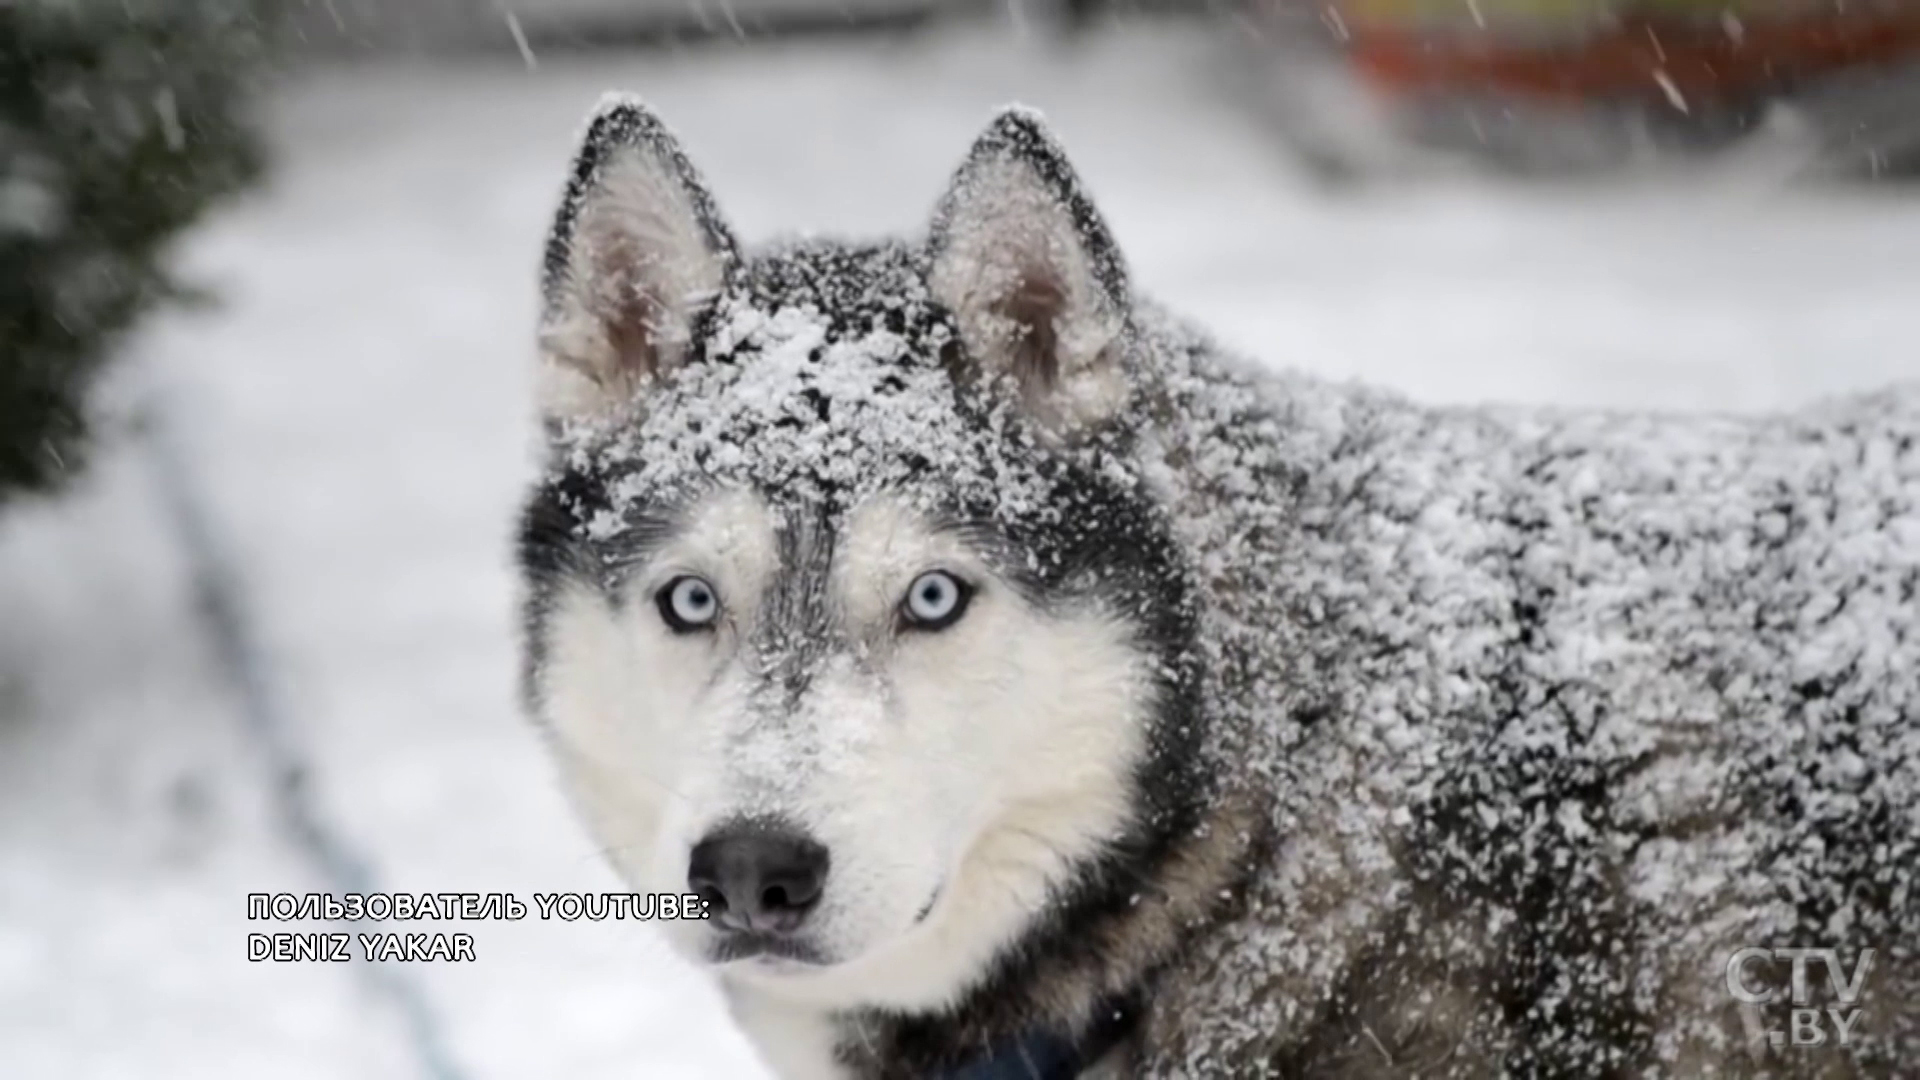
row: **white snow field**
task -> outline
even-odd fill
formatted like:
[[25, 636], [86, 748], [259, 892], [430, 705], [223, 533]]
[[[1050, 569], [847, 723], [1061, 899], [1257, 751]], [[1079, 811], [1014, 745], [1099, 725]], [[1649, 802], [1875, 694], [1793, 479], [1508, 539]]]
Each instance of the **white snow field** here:
[[[330, 824], [371, 858], [384, 888], [420, 891], [577, 891], [618, 887], [566, 807], [516, 700], [511, 525], [534, 445], [527, 396], [539, 244], [583, 115], [607, 88], [640, 91], [677, 127], [741, 235], [915, 229], [993, 106], [1018, 99], [1046, 110], [1127, 251], [1138, 283], [1271, 362], [1379, 381], [1424, 398], [1757, 411], [1920, 374], [1920, 197], [1894, 189], [1792, 193], [1752, 170], [1603, 191], [1517, 189], [1467, 183], [1331, 194], [1306, 183], [1224, 84], [1231, 53], [1200, 32], [1133, 27], [1064, 48], [1000, 31], [702, 52], [337, 68], [303, 77], [270, 110], [283, 158], [271, 187], [193, 236], [181, 257], [224, 303], [149, 326], [117, 396], [158, 385], [244, 582], [271, 671], [313, 764], [312, 790]], [[264, 769], [190, 600], [182, 552], [158, 503], [142, 435], [125, 429], [71, 500], [15, 509], [0, 526], [0, 1077], [17, 1080], [424, 1077], [392, 1003], [369, 991], [357, 965], [247, 962], [245, 913], [246, 893], [328, 888], [266, 812]], [[477, 923], [475, 962], [406, 965], [424, 991], [463, 1078], [752, 1080], [762, 1075], [713, 994], [640, 923]]]

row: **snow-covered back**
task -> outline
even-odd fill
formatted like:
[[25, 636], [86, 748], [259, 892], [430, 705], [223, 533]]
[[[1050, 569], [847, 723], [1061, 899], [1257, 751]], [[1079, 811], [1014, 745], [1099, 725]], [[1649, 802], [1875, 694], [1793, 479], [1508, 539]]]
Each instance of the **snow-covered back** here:
[[1855, 1043], [1865, 1068], [1884, 1069], [1920, 1050], [1920, 706], [1920, 385], [1910, 384], [1793, 413], [1759, 417], [1423, 407], [1396, 396], [1217, 360], [1192, 333], [1168, 326], [1158, 335], [1171, 411], [1167, 469], [1181, 484], [1180, 510], [1212, 599], [1207, 650], [1221, 687], [1217, 769], [1268, 793], [1282, 858], [1252, 886], [1249, 919], [1202, 943], [1195, 965], [1219, 994], [1170, 1005], [1193, 1029], [1157, 1067], [1210, 1075], [1342, 1002], [1363, 1010], [1347, 1034], [1361, 1059], [1366, 1005], [1354, 966], [1404, 997], [1436, 1030], [1478, 1045], [1422, 1075], [1473, 1075], [1496, 1059], [1524, 1072], [1592, 1075], [1618, 1065], [1688, 1076], [1748, 1038], [1725, 991], [1727, 958], [1743, 947], [1876, 948], [1881, 972], [1868, 998], [1874, 1034]]

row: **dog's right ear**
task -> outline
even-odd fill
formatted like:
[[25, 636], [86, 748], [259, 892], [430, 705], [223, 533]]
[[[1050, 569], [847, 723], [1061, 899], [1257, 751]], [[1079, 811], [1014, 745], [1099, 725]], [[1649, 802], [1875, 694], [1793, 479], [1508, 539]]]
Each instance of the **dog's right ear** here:
[[605, 415], [627, 403], [649, 383], [687, 360], [696, 315], [720, 290], [739, 260], [734, 239], [714, 209], [711, 196], [671, 133], [647, 107], [632, 97], [608, 96], [592, 116], [549, 238], [545, 257], [538, 388], [542, 415], [549, 421]]
[[1001, 111], [976, 141], [936, 211], [930, 237], [929, 289], [955, 316], [965, 353], [962, 376], [1009, 383], [1022, 407], [1049, 433], [1066, 438], [1112, 419], [1126, 407], [1131, 393], [1125, 359], [1130, 313], [1130, 293], [1124, 264], [1108, 231], [1059, 145], [1037, 113], [1017, 106]]

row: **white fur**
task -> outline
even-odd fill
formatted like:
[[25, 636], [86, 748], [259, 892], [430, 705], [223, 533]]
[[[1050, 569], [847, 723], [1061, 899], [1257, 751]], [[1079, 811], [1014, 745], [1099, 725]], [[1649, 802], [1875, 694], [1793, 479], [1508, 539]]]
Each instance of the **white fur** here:
[[[717, 824], [740, 814], [780, 814], [800, 824], [830, 849], [831, 867], [820, 907], [808, 919], [807, 934], [834, 962], [821, 967], [748, 959], [720, 970], [743, 1024], [786, 1078], [829, 1077], [827, 1015], [852, 1006], [933, 1009], [956, 999], [1035, 916], [1069, 867], [1119, 832], [1132, 806], [1131, 774], [1143, 750], [1150, 691], [1148, 665], [1121, 620], [1096, 608], [1044, 613], [991, 573], [981, 555], [898, 504], [879, 502], [849, 514], [829, 577], [840, 642], [793, 709], [769, 717], [754, 696], [753, 623], [777, 567], [774, 514], [756, 498], [736, 491], [702, 502], [676, 542], [636, 575], [619, 604], [580, 588], [558, 597], [537, 689], [568, 785], [619, 870], [641, 891], [684, 891], [689, 849]], [[894, 612], [910, 581], [929, 568], [957, 573], [979, 588], [964, 618], [943, 632], [897, 631]], [[700, 573], [714, 583], [725, 609], [717, 632], [676, 637], [661, 623], [652, 593], [677, 573]], [[700, 961], [715, 931], [702, 922], [668, 924], [674, 944]]]
[[834, 1059], [837, 1031], [830, 1017], [817, 1008], [784, 1000], [776, 996], [728, 987], [728, 1001], [735, 1021], [750, 1037], [763, 1058], [783, 1080], [840, 1080], [845, 1074]]

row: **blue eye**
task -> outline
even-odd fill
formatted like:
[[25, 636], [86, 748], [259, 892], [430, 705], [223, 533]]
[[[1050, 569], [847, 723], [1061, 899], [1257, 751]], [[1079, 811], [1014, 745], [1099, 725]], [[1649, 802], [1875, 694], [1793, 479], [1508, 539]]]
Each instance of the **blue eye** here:
[[664, 621], [676, 633], [689, 633], [708, 628], [716, 621], [720, 608], [717, 592], [704, 578], [685, 574], [670, 581], [656, 595], [656, 604]]
[[904, 622], [911, 628], [926, 630], [940, 630], [952, 625], [964, 615], [973, 591], [966, 583], [943, 571], [928, 571], [916, 577], [909, 587], [901, 605]]

